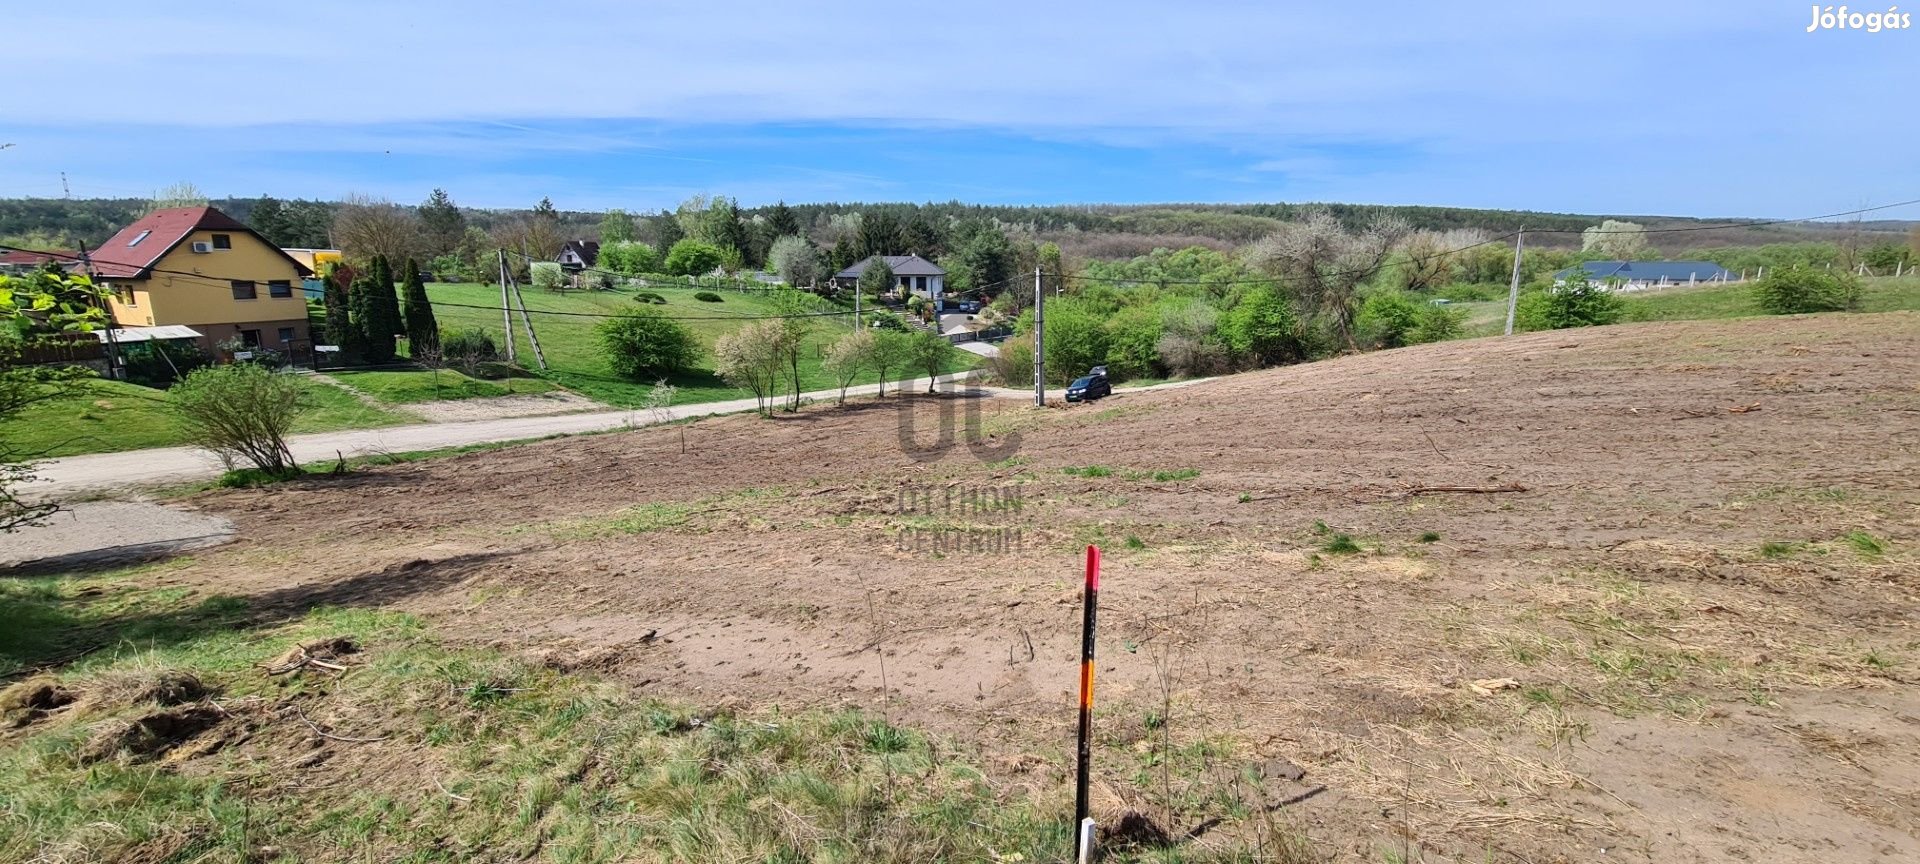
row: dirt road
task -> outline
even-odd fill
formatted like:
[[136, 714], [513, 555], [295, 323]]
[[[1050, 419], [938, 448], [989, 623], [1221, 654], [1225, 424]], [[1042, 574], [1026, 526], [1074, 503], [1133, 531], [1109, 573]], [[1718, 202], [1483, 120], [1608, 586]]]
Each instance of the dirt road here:
[[[339, 454], [349, 457], [424, 450], [647, 426], [676, 420], [751, 411], [756, 407], [753, 399], [744, 399], [674, 407], [657, 415], [638, 409], [559, 415], [424, 424], [295, 436], [289, 441], [294, 457], [301, 462], [328, 460]], [[211, 452], [189, 447], [172, 447], [71, 457], [41, 462], [37, 471], [39, 481], [26, 488], [30, 494], [54, 498], [115, 489], [189, 482], [217, 476], [223, 468]], [[1030, 398], [1031, 393], [983, 387], [970, 387], [978, 395]], [[820, 402], [837, 398], [839, 391], [817, 391], [802, 396]], [[888, 385], [889, 390], [925, 385], [924, 377]], [[849, 395], [873, 394], [879, 385], [865, 385], [849, 389]], [[942, 376], [942, 387], [951, 387], [966, 375]]]

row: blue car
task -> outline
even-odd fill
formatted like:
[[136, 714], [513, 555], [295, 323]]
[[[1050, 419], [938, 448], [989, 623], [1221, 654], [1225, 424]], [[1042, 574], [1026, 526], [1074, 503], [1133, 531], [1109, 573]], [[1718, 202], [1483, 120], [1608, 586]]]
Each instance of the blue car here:
[[1066, 401], [1071, 402], [1090, 402], [1112, 394], [1110, 383], [1105, 375], [1089, 375], [1077, 379], [1070, 384], [1066, 391]]

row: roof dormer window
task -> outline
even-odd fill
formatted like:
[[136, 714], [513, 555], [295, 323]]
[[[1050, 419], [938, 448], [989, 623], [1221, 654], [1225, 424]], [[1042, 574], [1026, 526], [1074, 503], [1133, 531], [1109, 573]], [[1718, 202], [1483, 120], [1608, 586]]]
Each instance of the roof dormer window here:
[[130, 248], [136, 246], [151, 234], [151, 230], [143, 230], [128, 242], [126, 246]]

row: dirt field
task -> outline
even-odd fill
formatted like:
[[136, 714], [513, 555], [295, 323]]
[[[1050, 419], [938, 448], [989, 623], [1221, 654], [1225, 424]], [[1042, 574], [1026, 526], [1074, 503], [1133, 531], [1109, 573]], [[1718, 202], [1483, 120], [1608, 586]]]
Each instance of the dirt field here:
[[[709, 701], [870, 705], [988, 748], [1004, 784], [1069, 765], [1081, 545], [1096, 541], [1107, 551], [1100, 645], [1101, 776], [1107, 788], [1175, 831], [1230, 830], [1243, 767], [1296, 779], [1278, 807], [1330, 857], [1353, 860], [1890, 862], [1920, 860], [1920, 445], [1920, 314], [1894, 314], [1618, 326], [1382, 352], [1041, 412], [1002, 400], [977, 401], [992, 451], [903, 452], [894, 400], [770, 421], [746, 417], [538, 444], [273, 489], [204, 495], [191, 504], [234, 521], [241, 540], [163, 577], [200, 591], [245, 595], [266, 614], [321, 604], [403, 608], [460, 637], [607, 671], [656, 691]], [[957, 401], [912, 400], [922, 439]]]

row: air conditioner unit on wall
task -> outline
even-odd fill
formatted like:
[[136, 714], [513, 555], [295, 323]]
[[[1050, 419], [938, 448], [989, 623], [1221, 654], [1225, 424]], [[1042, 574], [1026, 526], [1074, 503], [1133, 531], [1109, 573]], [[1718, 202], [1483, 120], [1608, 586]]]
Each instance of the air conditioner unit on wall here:
[[210, 242], [193, 242], [191, 248], [193, 253], [206, 254], [212, 252], [212, 246]]

